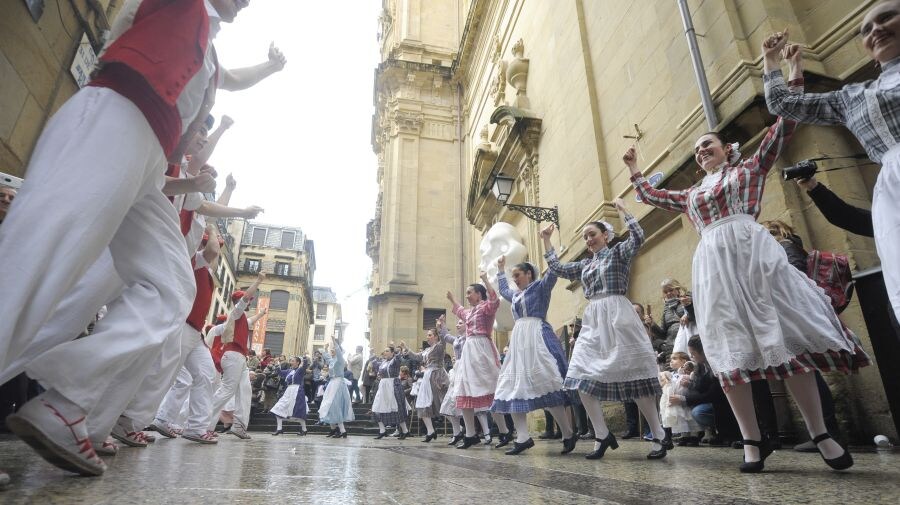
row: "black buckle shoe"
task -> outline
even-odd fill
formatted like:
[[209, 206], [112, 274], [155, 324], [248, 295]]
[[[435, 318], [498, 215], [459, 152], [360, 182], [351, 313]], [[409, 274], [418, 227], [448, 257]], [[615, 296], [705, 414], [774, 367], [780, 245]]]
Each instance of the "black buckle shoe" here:
[[281, 430], [279, 429], [272, 433], [273, 436], [277, 436], [283, 434], [283, 430]]
[[[844, 450], [844, 454], [836, 458], [828, 459], [820, 452], [820, 455], [826, 464], [833, 469], [838, 470], [844, 470], [853, 466], [854, 462], [846, 446], [841, 446]], [[827, 439], [833, 439], [827, 432], [816, 437], [812, 440], [815, 445]]]
[[743, 445], [748, 446], [746, 445], [758, 447], [760, 455], [760, 460], [753, 462], [746, 462], [746, 459], [739, 467], [741, 473], [759, 473], [763, 471], [765, 459], [774, 451], [766, 438], [759, 441], [743, 439]]
[[383, 438], [386, 436], [386, 432], [380, 432], [378, 436], [374, 437], [374, 439], [378, 440]]
[[578, 434], [573, 434], [573, 436], [569, 438], [563, 439], [563, 445], [564, 447], [560, 454], [564, 455], [569, 453], [573, 451], [579, 438]]
[[532, 438], [530, 438], [523, 443], [513, 442], [513, 448], [505, 452], [506, 455], [516, 455], [521, 453], [530, 448], [534, 447], [534, 442]]
[[585, 459], [593, 460], [600, 459], [603, 457], [607, 449], [611, 449], [614, 450], [618, 448], [618, 444], [614, 435], [610, 431], [606, 438], [602, 439], [595, 438], [595, 441], [600, 442], [600, 447], [585, 456]]
[[464, 437], [461, 444], [456, 447], [459, 449], [467, 449], [472, 446], [477, 444], [480, 442], [480, 438], [476, 436], [472, 437]]
[[651, 442], [656, 443], [661, 445], [661, 449], [657, 450], [652, 450], [647, 456], [647, 460], [661, 459], [667, 456], [667, 447], [664, 442], [654, 438]]
[[347, 433], [346, 431], [338, 434], [333, 437], [334, 438], [347, 438]]
[[454, 446], [458, 444], [464, 437], [464, 436], [461, 432], [460, 434], [454, 435], [448, 443], [447, 445], [450, 446]]
[[494, 446], [496, 448], [501, 448], [509, 444], [513, 439], [513, 438], [511, 433], [507, 433], [505, 434], [500, 434], [499, 437], [499, 443]]
[[297, 433], [298, 436], [306, 436], [308, 432], [307, 430], [302, 430]]
[[426, 438], [421, 442], [428, 443], [437, 438], [437, 432], [434, 432], [434, 433], [427, 435], [426, 434]]
[[403, 432], [397, 437], [399, 441], [400, 440], [404, 440], [408, 437], [409, 433], [410, 432]]

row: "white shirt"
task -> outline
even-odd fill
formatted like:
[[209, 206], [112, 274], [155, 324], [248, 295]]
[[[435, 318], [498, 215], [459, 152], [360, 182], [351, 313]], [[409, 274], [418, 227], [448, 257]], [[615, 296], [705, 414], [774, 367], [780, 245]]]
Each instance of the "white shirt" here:
[[[196, 117], [203, 103], [205, 94], [210, 80], [216, 72], [213, 41], [220, 29], [221, 17], [209, 1], [205, 0], [205, 5], [210, 22], [209, 39], [203, 65], [185, 86], [176, 103], [182, 122], [182, 135]], [[221, 85], [224, 79], [224, 73], [220, 71], [218, 78], [218, 85]]]

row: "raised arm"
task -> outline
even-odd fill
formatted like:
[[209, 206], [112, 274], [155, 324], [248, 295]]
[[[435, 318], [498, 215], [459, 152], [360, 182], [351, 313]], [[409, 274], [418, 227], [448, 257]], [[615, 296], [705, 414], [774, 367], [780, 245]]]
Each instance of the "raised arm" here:
[[452, 307], [452, 311], [458, 318], [462, 320], [466, 320], [468, 316], [468, 311], [461, 306], [456, 300], [452, 292], [448, 290], [446, 294], [447, 299], [450, 301]]
[[632, 258], [637, 252], [645, 240], [645, 235], [643, 230], [635, 217], [628, 212], [624, 205], [623, 199], [617, 198], [614, 202], [621, 220], [624, 222], [629, 230], [629, 237], [615, 247], [627, 258]]
[[544, 244], [545, 252], [544, 256], [548, 263], [549, 270], [557, 276], [572, 280], [580, 279], [583, 266], [581, 262], [562, 263], [559, 259], [550, 241], [552, 234], [555, 229], [555, 225], [551, 223], [540, 231], [540, 235]]
[[795, 93], [785, 81], [780, 65], [782, 56], [789, 61], [791, 69], [790, 84], [795, 83], [798, 78], [802, 80], [802, 48], [795, 44], [787, 45], [787, 31], [771, 35], [763, 42], [764, 84], [766, 102], [770, 113], [799, 122], [814, 124], [844, 124], [846, 119], [846, 104], [842, 90], [825, 93]]
[[677, 212], [683, 212], [687, 211], [688, 192], [684, 190], [675, 191], [653, 188], [643, 176], [637, 165], [635, 147], [631, 146], [623, 156], [623, 160], [630, 171], [631, 176], [630, 178], [637, 194], [641, 197], [643, 203], [666, 210]]
[[498, 296], [496, 292], [489, 281], [486, 272], [481, 272], [480, 277], [482, 281], [485, 286], [488, 296], [488, 301], [490, 306], [493, 311], [496, 311], [499, 306], [499, 300]]
[[206, 164], [210, 158], [223, 134], [233, 125], [234, 121], [227, 115], [223, 115], [219, 125], [214, 131], [207, 136], [207, 141], [197, 154], [192, 157], [190, 163], [191, 167], [198, 170]]
[[224, 70], [224, 80], [222, 88], [231, 91], [242, 90], [253, 86], [267, 77], [283, 69], [286, 63], [286, 59], [281, 52], [273, 43], [269, 45], [268, 60], [265, 62], [254, 66], [236, 69]]
[[251, 327], [261, 318], [265, 315], [266, 315], [268, 310], [267, 308], [263, 308], [261, 311], [254, 315], [248, 318], [248, 325]]
[[266, 274], [263, 272], [259, 272], [256, 279], [247, 290], [243, 296], [242, 301], [245, 300], [249, 303], [250, 299], [254, 297], [257, 292], [259, 286], [262, 281], [266, 279]]
[[816, 206], [827, 220], [832, 224], [838, 227], [863, 236], [874, 236], [872, 212], [866, 209], [855, 207], [844, 201], [829, 189], [822, 184], [817, 182], [814, 176], [804, 181], [798, 181], [798, 185], [805, 189]]
[[216, 185], [215, 180], [211, 174], [207, 172], [202, 172], [197, 175], [192, 177], [182, 178], [166, 177], [162, 191], [165, 196], [173, 196], [195, 192], [202, 193], [214, 192]]
[[243, 209], [229, 207], [216, 202], [212, 202], [204, 200], [196, 211], [205, 216], [217, 218], [234, 218], [255, 219], [259, 213], [264, 212], [263, 208], [254, 205]]
[[233, 192], [236, 187], [236, 181], [231, 173], [229, 173], [226, 178], [226, 183], [225, 188], [219, 196], [215, 202], [221, 205], [228, 206]]

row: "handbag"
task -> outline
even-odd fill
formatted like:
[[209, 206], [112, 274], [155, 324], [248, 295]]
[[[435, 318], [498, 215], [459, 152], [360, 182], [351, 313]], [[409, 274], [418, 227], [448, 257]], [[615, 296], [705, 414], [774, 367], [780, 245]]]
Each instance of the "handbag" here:
[[695, 322], [690, 322], [686, 324], [681, 324], [673, 344], [672, 352], [681, 352], [689, 354], [688, 346], [688, 342], [692, 336], [699, 334]]

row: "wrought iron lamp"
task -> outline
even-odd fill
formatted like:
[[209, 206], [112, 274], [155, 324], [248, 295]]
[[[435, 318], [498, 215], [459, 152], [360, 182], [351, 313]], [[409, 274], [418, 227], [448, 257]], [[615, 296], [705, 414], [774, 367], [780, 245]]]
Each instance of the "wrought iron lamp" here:
[[494, 182], [492, 188], [492, 192], [500, 203], [511, 209], [522, 213], [531, 219], [539, 223], [546, 221], [553, 222], [558, 230], [560, 228], [559, 223], [558, 206], [551, 208], [530, 206], [525, 206], [507, 203], [512, 191], [514, 179], [500, 174], [494, 175]]

